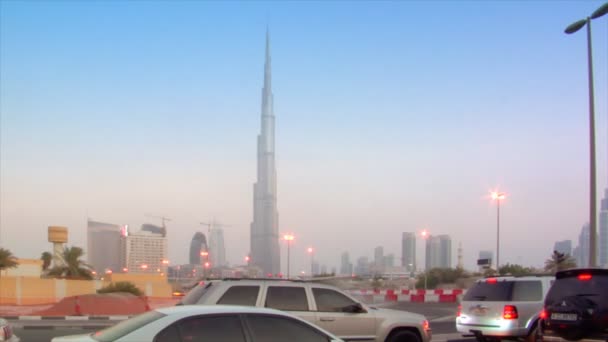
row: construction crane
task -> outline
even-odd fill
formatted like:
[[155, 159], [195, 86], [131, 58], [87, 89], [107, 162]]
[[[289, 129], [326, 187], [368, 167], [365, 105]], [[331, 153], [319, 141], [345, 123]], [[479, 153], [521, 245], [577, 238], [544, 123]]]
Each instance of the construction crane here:
[[171, 219], [169, 218], [164, 216], [160, 216], [147, 214], [145, 216], [147, 217], [160, 219], [162, 223], [162, 227], [165, 228], [166, 228], [166, 226], [165, 222], [169, 221], [170, 223]]
[[211, 222], [200, 222], [201, 225], [208, 227], [208, 234], [210, 234], [212, 227], [221, 228], [226, 227], [230, 227], [230, 225], [222, 224], [213, 219]]

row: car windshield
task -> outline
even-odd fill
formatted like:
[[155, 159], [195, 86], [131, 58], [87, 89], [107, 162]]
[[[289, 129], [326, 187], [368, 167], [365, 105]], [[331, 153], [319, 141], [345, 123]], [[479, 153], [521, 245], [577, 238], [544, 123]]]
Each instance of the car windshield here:
[[202, 285], [198, 285], [196, 286], [185, 295], [179, 303], [181, 305], [190, 305], [199, 303], [199, 301], [202, 297], [209, 289], [213, 284], [213, 282], [209, 282], [207, 283]]
[[103, 330], [91, 334], [91, 337], [97, 341], [102, 342], [112, 342], [148, 324], [166, 316], [158, 311], [149, 311], [119, 323]]

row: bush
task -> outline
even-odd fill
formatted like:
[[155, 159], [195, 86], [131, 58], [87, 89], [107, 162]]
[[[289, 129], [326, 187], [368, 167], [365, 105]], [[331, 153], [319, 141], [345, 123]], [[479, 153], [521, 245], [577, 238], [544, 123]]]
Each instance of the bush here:
[[458, 279], [465, 278], [469, 276], [463, 269], [439, 268], [434, 268], [424, 273], [419, 275], [417, 279], [416, 286], [418, 288], [424, 288], [425, 280], [425, 274], [426, 276], [427, 288], [434, 289], [437, 285], [442, 284], [454, 284]]
[[117, 292], [130, 293], [137, 296], [142, 296], [143, 294], [141, 290], [132, 283], [124, 281], [122, 282], [110, 283], [109, 285], [98, 290], [97, 289], [97, 293], [101, 294], [106, 293], [115, 293]]

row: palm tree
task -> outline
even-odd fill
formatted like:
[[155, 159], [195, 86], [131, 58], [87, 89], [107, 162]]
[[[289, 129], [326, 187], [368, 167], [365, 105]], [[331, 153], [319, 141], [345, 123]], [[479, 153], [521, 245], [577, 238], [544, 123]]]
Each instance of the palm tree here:
[[43, 252], [40, 259], [43, 261], [42, 270], [45, 271], [50, 267], [52, 260], [52, 255], [50, 252], [44, 251], [46, 252]]
[[555, 272], [567, 269], [576, 267], [576, 262], [569, 254], [561, 253], [557, 251], [554, 251], [550, 258], [545, 261], [545, 270], [555, 273]]
[[48, 271], [48, 275], [60, 278], [85, 279], [89, 280], [93, 278], [91, 266], [80, 259], [84, 254], [83, 249], [79, 247], [74, 246], [72, 247], [65, 247], [61, 256], [63, 261], [60, 265], [56, 265]]
[[5, 270], [3, 269], [13, 268], [17, 267], [18, 264], [17, 259], [8, 249], [0, 248], [0, 271]]

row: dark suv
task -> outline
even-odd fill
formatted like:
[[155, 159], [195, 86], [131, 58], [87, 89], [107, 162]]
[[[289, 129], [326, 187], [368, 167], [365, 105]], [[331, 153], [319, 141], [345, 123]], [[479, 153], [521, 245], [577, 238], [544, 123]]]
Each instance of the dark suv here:
[[557, 272], [555, 282], [546, 296], [544, 308], [540, 315], [543, 320], [541, 326], [541, 336], [544, 341], [608, 341], [608, 269], [574, 269]]

